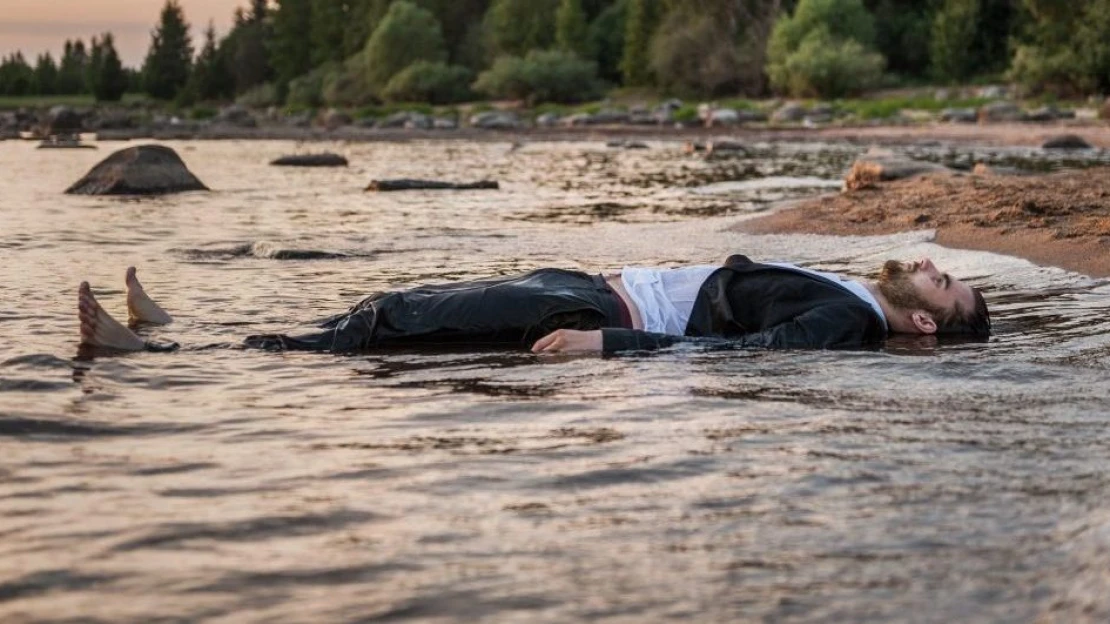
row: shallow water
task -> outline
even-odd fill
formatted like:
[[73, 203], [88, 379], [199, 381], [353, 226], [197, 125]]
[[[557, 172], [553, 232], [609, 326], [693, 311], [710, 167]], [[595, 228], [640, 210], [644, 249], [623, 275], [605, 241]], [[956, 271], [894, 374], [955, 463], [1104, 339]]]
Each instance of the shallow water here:
[[[0, 143], [0, 614], [5, 621], [571, 621], [1103, 621], [1109, 616], [1110, 514], [1109, 285], [1009, 257], [937, 248], [926, 233], [866, 238], [743, 235], [730, 230], [740, 219], [784, 199], [826, 191], [861, 147], [763, 144], [753, 157], [708, 161], [682, 156], [674, 143], [622, 152], [587, 143], [431, 143], [301, 146], [285, 143], [171, 143], [214, 192], [138, 201], [64, 196], [61, 191], [112, 149], [38, 152], [29, 143]], [[986, 345], [943, 345], [901, 339], [874, 353], [704, 353], [682, 348], [634, 358], [537, 357], [517, 352], [382, 353], [351, 357], [250, 352], [233, 346], [244, 335], [279, 330], [339, 311], [373, 290], [557, 266], [598, 272], [628, 264], [708, 263], [735, 252], [865, 276], [887, 258], [928, 256], [988, 291], [998, 336]], [[134, 264], [147, 288], [178, 320], [147, 335], [185, 344], [177, 354], [77, 354], [76, 283], [87, 278], [108, 310], [123, 314], [123, 268]], [[361, 191], [371, 178], [499, 179], [500, 192], [368, 194]], [[286, 170], [264, 164], [286, 152], [327, 148], [343, 152], [354, 164], [346, 170]]]

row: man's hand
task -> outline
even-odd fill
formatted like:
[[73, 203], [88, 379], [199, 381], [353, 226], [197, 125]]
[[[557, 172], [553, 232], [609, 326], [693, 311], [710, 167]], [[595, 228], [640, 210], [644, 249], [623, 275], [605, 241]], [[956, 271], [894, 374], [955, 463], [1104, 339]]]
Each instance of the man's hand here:
[[563, 329], [559, 329], [539, 339], [532, 347], [532, 353], [562, 353], [571, 352], [602, 353], [603, 339], [601, 330], [586, 331]]

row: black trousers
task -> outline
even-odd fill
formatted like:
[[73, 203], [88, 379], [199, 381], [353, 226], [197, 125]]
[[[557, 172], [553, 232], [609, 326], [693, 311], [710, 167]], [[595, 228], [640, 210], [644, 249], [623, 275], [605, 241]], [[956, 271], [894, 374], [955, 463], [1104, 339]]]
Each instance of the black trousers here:
[[444, 345], [507, 346], [530, 347], [535, 340], [557, 329], [595, 330], [605, 327], [622, 327], [621, 314], [622, 303], [601, 276], [559, 269], [541, 269], [513, 277], [421, 287], [372, 295], [352, 307], [348, 312], [328, 319], [319, 326], [321, 331], [295, 336], [279, 334], [249, 336], [245, 346], [270, 350], [302, 350], [336, 352], [354, 352], [377, 348]]

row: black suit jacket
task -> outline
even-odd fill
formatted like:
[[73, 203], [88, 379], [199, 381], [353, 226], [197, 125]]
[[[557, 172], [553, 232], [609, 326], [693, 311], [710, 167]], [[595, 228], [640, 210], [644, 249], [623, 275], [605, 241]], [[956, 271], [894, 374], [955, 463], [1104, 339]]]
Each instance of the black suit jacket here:
[[702, 284], [683, 337], [628, 329], [603, 329], [603, 348], [605, 352], [656, 349], [680, 343], [693, 342], [716, 348], [839, 349], [861, 348], [880, 343], [886, 338], [886, 324], [873, 308], [847, 289], [822, 278], [770, 265], [755, 263], [743, 255], [733, 255]]

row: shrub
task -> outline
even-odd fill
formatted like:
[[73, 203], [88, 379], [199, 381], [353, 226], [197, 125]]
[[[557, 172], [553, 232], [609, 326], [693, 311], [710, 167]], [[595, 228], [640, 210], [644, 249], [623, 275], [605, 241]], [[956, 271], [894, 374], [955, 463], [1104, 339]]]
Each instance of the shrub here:
[[340, 69], [339, 64], [329, 63], [315, 69], [310, 72], [292, 80], [289, 84], [286, 102], [288, 106], [304, 109], [311, 109], [320, 107], [324, 102], [324, 90], [325, 80], [329, 74], [333, 73]]
[[742, 63], [733, 37], [726, 27], [710, 16], [702, 15], [691, 17], [683, 12], [677, 12], [666, 20], [651, 44], [650, 55], [650, 67], [659, 85], [669, 92], [710, 96], [726, 90], [733, 92], [737, 90]]
[[947, 0], [935, 17], [932, 30], [933, 37], [930, 47], [930, 55], [933, 72], [938, 79], [952, 82], [965, 80], [975, 71], [977, 60], [972, 53], [972, 47], [975, 41], [979, 7], [978, 0]]
[[474, 89], [491, 97], [498, 98], [526, 99], [533, 103], [548, 102], [573, 103], [591, 99], [598, 96], [600, 92], [597, 76], [597, 67], [595, 63], [583, 60], [572, 54], [561, 51], [542, 51], [534, 50], [525, 57], [505, 56], [498, 58], [490, 69], [482, 73], [474, 84]]
[[446, 48], [440, 24], [432, 13], [406, 0], [401, 0], [392, 4], [384, 17], [367, 42], [359, 60], [361, 75], [370, 89], [380, 90], [399, 72], [419, 60], [437, 62], [446, 60]]
[[768, 48], [768, 73], [773, 87], [795, 96], [838, 96], [863, 90], [877, 84], [885, 64], [883, 57], [872, 49], [875, 36], [873, 20], [860, 0], [800, 0], [794, 15], [780, 20], [774, 27]]
[[411, 65], [393, 77], [381, 92], [381, 96], [384, 100], [392, 102], [424, 102], [434, 104], [448, 104], [462, 102], [472, 99], [473, 94], [469, 86], [473, 79], [473, 73], [465, 67], [448, 65], [441, 62], [420, 61]]
[[275, 85], [271, 83], [265, 83], [252, 88], [236, 98], [236, 103], [247, 108], [265, 108], [279, 104], [278, 92]]
[[817, 29], [804, 40], [798, 50], [787, 57], [784, 63], [773, 70], [771, 76], [772, 84], [795, 96], [839, 97], [859, 92], [873, 87], [880, 81], [885, 62], [879, 53], [869, 52], [855, 40], [836, 40], [824, 29]]

